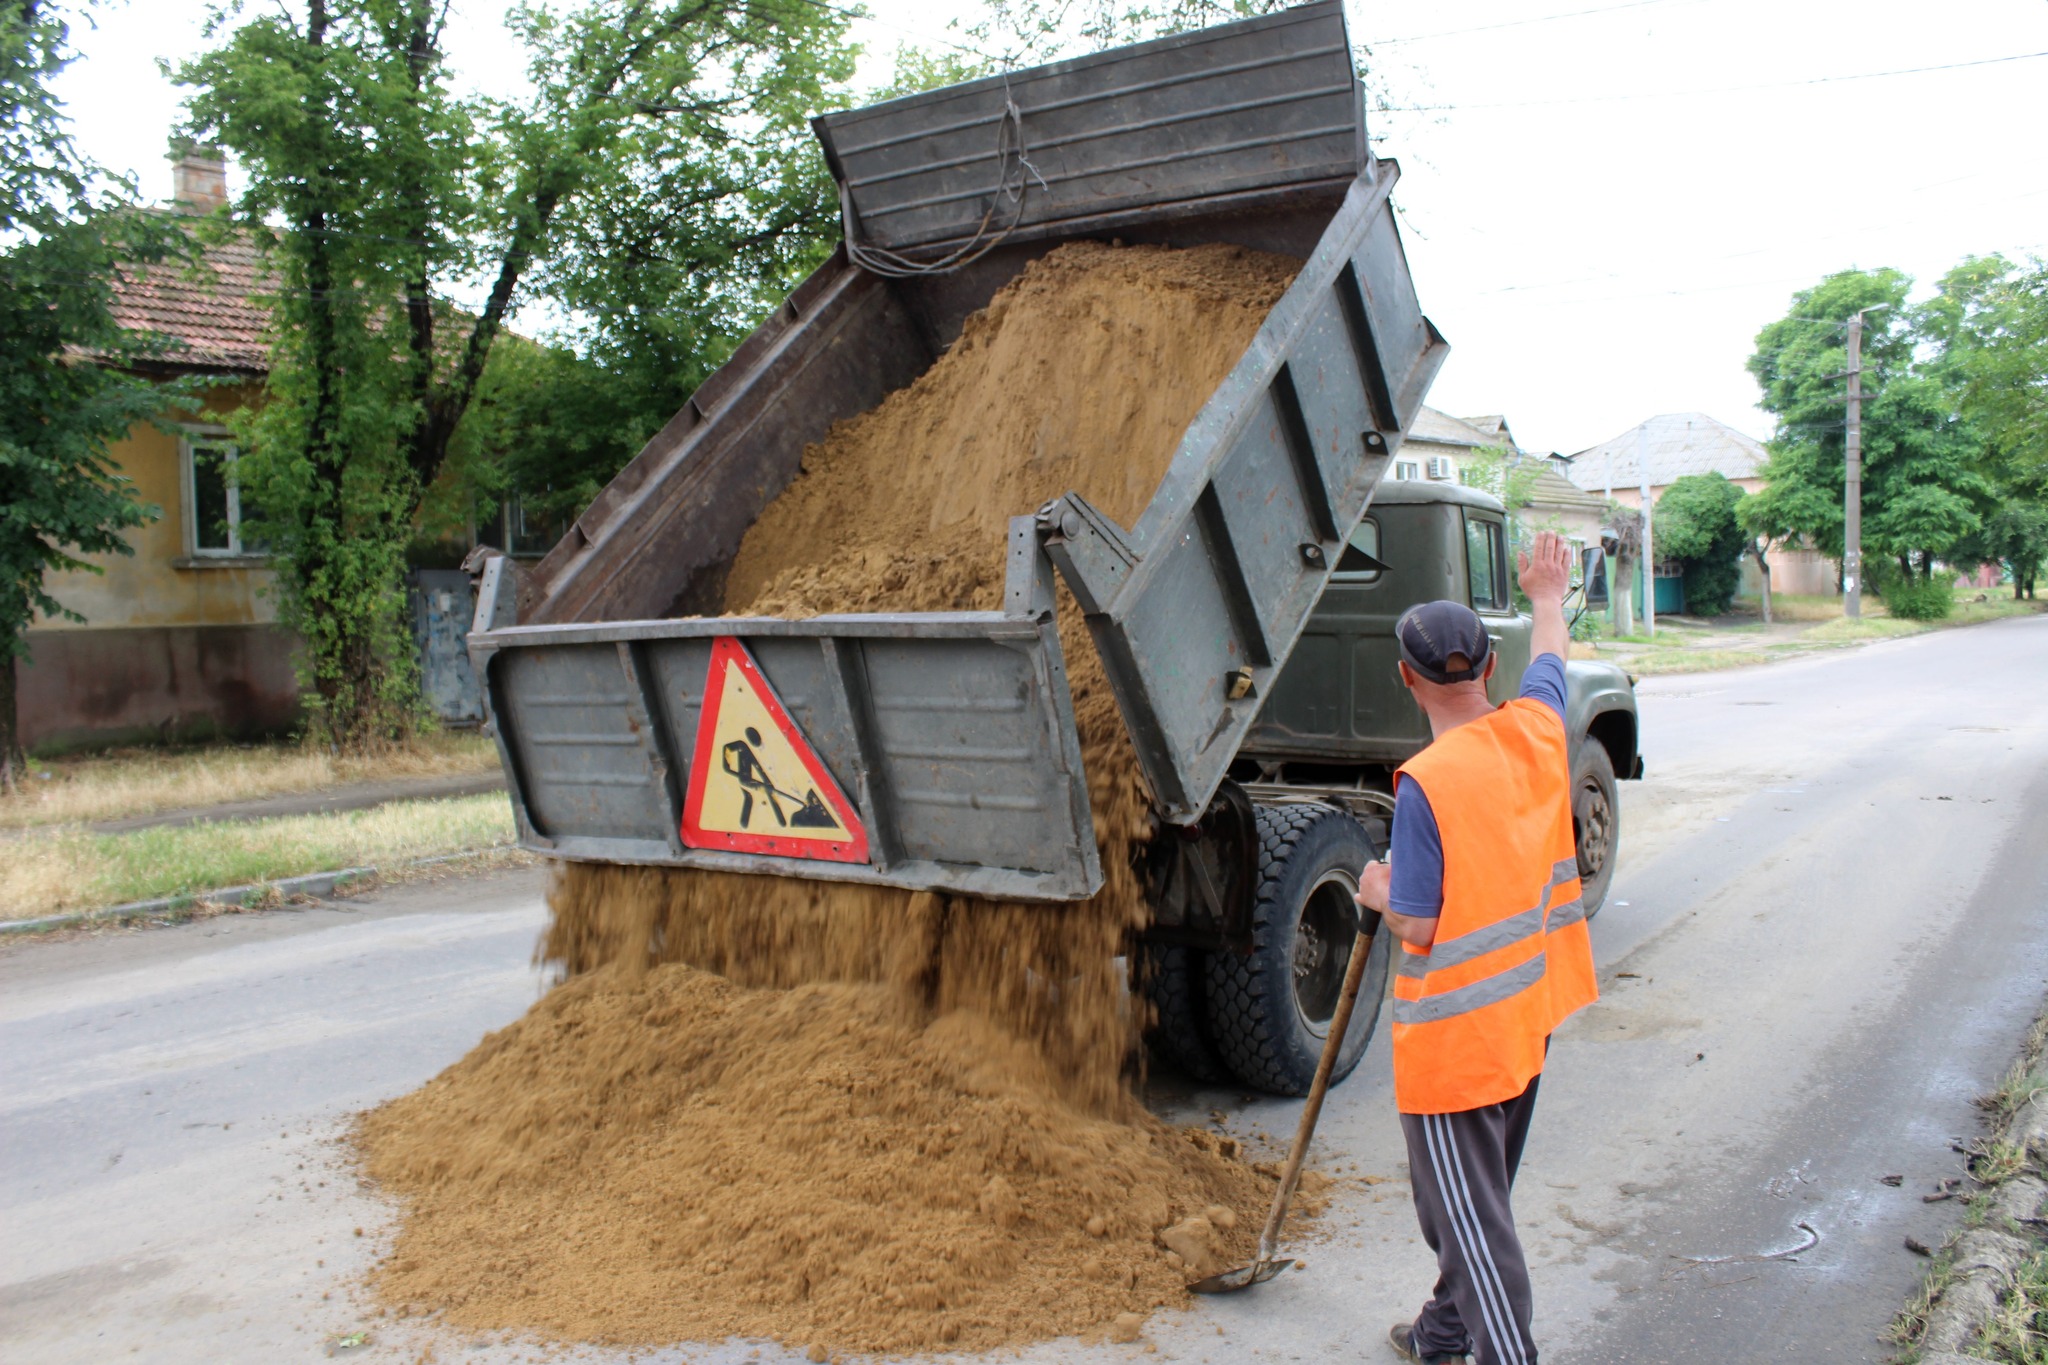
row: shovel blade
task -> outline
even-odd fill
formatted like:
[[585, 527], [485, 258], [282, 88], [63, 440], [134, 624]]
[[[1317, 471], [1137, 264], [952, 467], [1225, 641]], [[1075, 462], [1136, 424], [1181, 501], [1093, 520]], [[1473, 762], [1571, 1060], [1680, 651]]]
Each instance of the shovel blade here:
[[1193, 1293], [1214, 1294], [1235, 1292], [1269, 1280], [1294, 1263], [1291, 1258], [1279, 1258], [1271, 1260], [1259, 1261], [1215, 1274], [1194, 1282], [1188, 1286]]

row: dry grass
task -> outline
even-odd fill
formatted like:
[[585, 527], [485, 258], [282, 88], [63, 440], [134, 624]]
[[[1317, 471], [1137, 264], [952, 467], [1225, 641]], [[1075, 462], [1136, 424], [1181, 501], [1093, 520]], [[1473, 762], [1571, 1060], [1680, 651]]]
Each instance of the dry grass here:
[[[1773, 622], [1821, 622], [1842, 618], [1842, 599], [1831, 595], [1794, 595], [1778, 594], [1772, 598]], [[1866, 616], [1883, 616], [1886, 612], [1881, 602], [1872, 595], [1865, 598], [1863, 605]], [[1754, 610], [1759, 606], [1755, 599], [1740, 599], [1743, 610]]]
[[0, 795], [0, 829], [85, 823], [271, 796], [321, 790], [346, 783], [490, 773], [499, 766], [493, 742], [474, 733], [440, 732], [373, 756], [343, 758], [307, 745], [210, 746], [167, 750], [132, 750], [30, 763], [30, 775], [18, 796]]
[[1817, 644], [1841, 644], [1902, 637], [1921, 633], [1934, 628], [1933, 624], [1881, 617], [1847, 618], [1837, 616], [1802, 633], [1799, 642]]
[[74, 828], [31, 832], [8, 842], [0, 866], [0, 919], [21, 919], [59, 912], [204, 891], [353, 866], [388, 864], [416, 858], [510, 844], [515, 834], [509, 803], [502, 793], [448, 800], [396, 802], [365, 810], [254, 821], [146, 829], [118, 835], [101, 835]]
[[1776, 656], [1765, 651], [1722, 648], [1688, 650], [1665, 650], [1648, 652], [1619, 660], [1627, 670], [1641, 676], [1649, 676], [1692, 673], [1747, 666], [1767, 662]]

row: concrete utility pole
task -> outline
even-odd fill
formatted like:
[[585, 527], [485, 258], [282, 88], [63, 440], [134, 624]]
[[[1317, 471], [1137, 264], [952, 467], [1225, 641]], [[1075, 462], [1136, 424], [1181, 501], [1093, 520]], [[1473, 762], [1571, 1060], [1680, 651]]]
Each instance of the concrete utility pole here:
[[1656, 624], [1655, 585], [1655, 561], [1653, 548], [1651, 484], [1647, 464], [1647, 422], [1637, 428], [1636, 442], [1642, 521], [1642, 553], [1644, 596], [1641, 610], [1647, 634], [1654, 639]]
[[1860, 618], [1861, 589], [1860, 572], [1861, 546], [1861, 350], [1864, 310], [1859, 310], [1848, 319], [1848, 341], [1845, 505], [1845, 545], [1843, 561], [1844, 616], [1851, 619]]

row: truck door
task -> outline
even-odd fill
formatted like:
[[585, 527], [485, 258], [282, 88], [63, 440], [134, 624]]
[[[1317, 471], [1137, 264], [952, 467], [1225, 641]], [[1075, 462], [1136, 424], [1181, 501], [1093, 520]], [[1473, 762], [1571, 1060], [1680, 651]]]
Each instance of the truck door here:
[[1469, 603], [1484, 624], [1500, 660], [1489, 686], [1489, 697], [1497, 704], [1516, 695], [1529, 660], [1531, 618], [1515, 610], [1511, 587], [1512, 571], [1502, 517], [1489, 512], [1468, 508], [1464, 512], [1465, 569]]

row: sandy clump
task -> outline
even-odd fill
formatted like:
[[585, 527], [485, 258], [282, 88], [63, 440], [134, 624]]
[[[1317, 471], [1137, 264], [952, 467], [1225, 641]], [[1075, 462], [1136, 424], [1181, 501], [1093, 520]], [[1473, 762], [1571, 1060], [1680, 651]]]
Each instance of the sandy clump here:
[[[1064, 599], [1059, 619], [1106, 884], [1079, 905], [1009, 904], [810, 880], [572, 864], [559, 868], [542, 952], [569, 980], [422, 1090], [366, 1116], [358, 1136], [367, 1171], [402, 1201], [405, 1220], [376, 1284], [384, 1299], [476, 1328], [534, 1328], [567, 1339], [646, 1343], [770, 1333], [860, 1351], [979, 1348], [1080, 1332], [1122, 1336], [1129, 1318], [1181, 1300], [1191, 1270], [1245, 1257], [1271, 1185], [1225, 1138], [1157, 1123], [1129, 1095], [1124, 1069], [1137, 1021], [1114, 958], [1146, 912], [1132, 853], [1148, 832], [1147, 801], [1126, 736], [1079, 613]], [[801, 475], [749, 530], [727, 580], [726, 612], [791, 616], [862, 610], [988, 610], [1000, 606], [1007, 520], [1073, 488], [1128, 527], [1147, 503], [1190, 420], [1240, 356], [1299, 263], [1224, 245], [1177, 251], [1076, 242], [1051, 252], [1006, 286], [926, 375], [806, 451]]]

